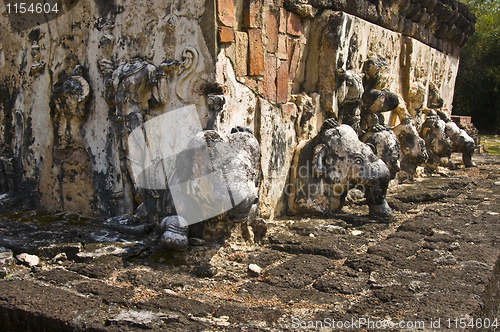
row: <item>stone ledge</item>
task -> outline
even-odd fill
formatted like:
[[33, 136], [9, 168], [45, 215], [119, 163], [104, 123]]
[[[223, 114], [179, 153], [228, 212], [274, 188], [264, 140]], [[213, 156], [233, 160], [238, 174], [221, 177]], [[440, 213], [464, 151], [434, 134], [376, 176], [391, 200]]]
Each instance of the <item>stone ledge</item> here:
[[[308, 4], [318, 9], [329, 9], [345, 12], [386, 28], [412, 37], [434, 48], [449, 53], [453, 47], [461, 48], [467, 40], [475, 31], [475, 25], [476, 19], [467, 6], [455, 0], [420, 0], [416, 1], [404, 0], [393, 1], [387, 0], [380, 1], [378, 6], [371, 0], [309, 0]], [[287, 10], [298, 13], [302, 12], [300, 9], [305, 1], [287, 0], [284, 5]]]

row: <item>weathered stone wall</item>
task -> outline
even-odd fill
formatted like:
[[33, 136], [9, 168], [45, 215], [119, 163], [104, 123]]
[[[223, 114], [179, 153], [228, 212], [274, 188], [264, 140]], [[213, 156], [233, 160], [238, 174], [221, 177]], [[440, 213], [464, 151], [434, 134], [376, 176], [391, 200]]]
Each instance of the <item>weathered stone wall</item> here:
[[[161, 113], [191, 104], [196, 104], [202, 124], [206, 121], [207, 106], [200, 88], [203, 84], [211, 83], [215, 80], [214, 60], [210, 53], [203, 33], [211, 30], [201, 27], [210, 11], [205, 11], [205, 0], [189, 1], [170, 0], [149, 2], [95, 0], [97, 1], [79, 1], [75, 7], [56, 19], [25, 30], [12, 32], [7, 15], [1, 15], [0, 31], [2, 38], [2, 56], [5, 60], [0, 72], [2, 106], [0, 112], [3, 129], [1, 139], [3, 163], [14, 169], [6, 177], [14, 177], [16, 185], [2, 191], [23, 191], [25, 197], [30, 196], [38, 206], [52, 210], [72, 211], [87, 214], [121, 214], [125, 208], [122, 201], [123, 185], [117, 148], [117, 135], [116, 108], [107, 105], [105, 95], [105, 81], [98, 62], [105, 58], [115, 65], [137, 56], [157, 65], [166, 58], [181, 59], [186, 49], [193, 48], [196, 53], [191, 67], [179, 74], [168, 77], [168, 83], [163, 92], [165, 104], [154, 112]], [[60, 130], [55, 107], [50, 105], [56, 83], [70, 76], [76, 65], [81, 65], [83, 69], [82, 77], [88, 82], [90, 93], [84, 105], [79, 105], [84, 109], [80, 137], [82, 150], [75, 156], [56, 156], [58, 152], [57, 135], [69, 134], [64, 128]], [[6, 8], [2, 2], [0, 11], [5, 14]], [[34, 50], [39, 50], [39, 59], [35, 59]]]
[[[454, 87], [458, 67], [460, 47], [474, 31], [474, 17], [462, 3], [441, 1], [381, 1], [376, 4], [369, 1], [299, 1], [219, 0], [217, 9], [219, 50], [218, 61], [218, 82], [228, 87], [227, 104], [223, 127], [227, 132], [232, 126], [244, 124], [253, 127], [261, 143], [261, 163], [260, 212], [265, 217], [284, 214], [285, 183], [294, 148], [299, 141], [315, 135], [324, 118], [338, 114], [338, 98], [339, 80], [335, 71], [340, 67], [361, 74], [364, 62], [371, 56], [376, 55], [386, 58], [390, 68], [391, 83], [389, 90], [398, 94], [409, 105], [410, 83], [421, 82], [426, 90], [434, 83], [444, 101], [443, 109], [451, 113]], [[395, 125], [399, 122], [395, 114], [384, 114], [388, 123]], [[427, 92], [423, 100], [426, 106], [428, 96]], [[239, 100], [247, 101], [243, 106]], [[277, 154], [285, 158], [276, 159]]]
[[[225, 104], [216, 125], [225, 134], [236, 126], [250, 127], [261, 144], [259, 207], [261, 216], [270, 218], [284, 214], [289, 170], [295, 147], [299, 141], [310, 138], [316, 134], [324, 119], [338, 112], [337, 96], [339, 85], [335, 70], [342, 68], [360, 73], [364, 62], [371, 54], [387, 58], [392, 79], [390, 90], [400, 95], [407, 104], [410, 83], [420, 81], [427, 89], [432, 82], [444, 98], [444, 109], [450, 111], [461, 46], [474, 31], [474, 18], [464, 5], [453, 0], [344, 1], [330, 0], [291, 1], [277, 0], [167, 0], [143, 3], [124, 0], [106, 1], [95, 0], [79, 2], [60, 17], [25, 30], [12, 31], [6, 14], [0, 18], [2, 37], [0, 55], [0, 120], [3, 126], [0, 138], [2, 146], [0, 172], [3, 192], [14, 191], [21, 192], [39, 207], [89, 214], [117, 215], [135, 209], [124, 202], [125, 173], [120, 169], [120, 121], [117, 117], [117, 108], [109, 97], [109, 85], [121, 75], [113, 72], [119, 64], [136, 57], [140, 58], [159, 68], [172, 59], [180, 61], [179, 69], [157, 77], [162, 104], [151, 106], [149, 91], [137, 103], [146, 109], [149, 118], [189, 105], [195, 105], [203, 127], [209, 118], [206, 102], [207, 87], [219, 84], [223, 89]], [[396, 115], [386, 114], [386, 119], [394, 125]]]

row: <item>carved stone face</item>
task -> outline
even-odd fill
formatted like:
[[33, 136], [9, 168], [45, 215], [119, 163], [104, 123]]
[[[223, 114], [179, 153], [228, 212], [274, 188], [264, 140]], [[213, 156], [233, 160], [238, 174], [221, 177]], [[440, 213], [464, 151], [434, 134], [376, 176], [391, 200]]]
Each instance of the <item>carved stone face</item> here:
[[394, 128], [394, 131], [397, 136], [401, 146], [401, 169], [412, 175], [414, 172], [417, 166], [427, 161], [428, 155], [424, 140], [420, 138], [414, 125], [409, 123], [407, 124], [401, 124]]
[[386, 59], [379, 57], [369, 58], [365, 63], [364, 67], [365, 79], [365, 88], [370, 89], [376, 89], [380, 90], [388, 88], [388, 86], [390, 75], [390, 71]]
[[[428, 150], [431, 162], [436, 162], [436, 159], [443, 158], [449, 158], [451, 154], [452, 149], [452, 145], [451, 141], [449, 137], [445, 131], [446, 123], [442, 120], [436, 115], [428, 115], [427, 120], [422, 124], [421, 136], [425, 141], [427, 150]], [[435, 114], [434, 112], [429, 114]]]
[[399, 143], [395, 134], [392, 130], [382, 130], [384, 131], [372, 132], [368, 132], [360, 139], [364, 142], [372, 146], [377, 157], [381, 159], [387, 166], [390, 172], [390, 178], [393, 179], [396, 175], [396, 174], [400, 169], [399, 159], [400, 155], [400, 147]]
[[372, 215], [383, 217], [391, 216], [392, 212], [385, 201], [385, 195], [390, 178], [389, 170], [383, 161], [378, 158], [368, 146], [360, 141], [355, 131], [349, 125], [339, 125], [328, 129], [323, 128], [317, 136], [303, 145], [296, 153], [292, 170], [291, 180], [295, 190], [291, 193], [289, 201], [291, 213], [314, 214], [324, 214], [342, 207], [349, 188], [357, 187], [363, 190]]
[[429, 92], [428, 103], [427, 107], [431, 109], [438, 109], [442, 107], [444, 103], [443, 99], [442, 99], [439, 91], [434, 84], [430, 84], [429, 88]]

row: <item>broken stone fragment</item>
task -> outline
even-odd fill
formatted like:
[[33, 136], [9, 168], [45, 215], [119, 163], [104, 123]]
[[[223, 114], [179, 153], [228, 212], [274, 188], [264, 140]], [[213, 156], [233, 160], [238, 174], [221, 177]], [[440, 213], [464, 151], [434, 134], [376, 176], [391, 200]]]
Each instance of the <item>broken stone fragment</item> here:
[[13, 263], [13, 254], [11, 250], [3, 247], [0, 247], [0, 267], [6, 267]]
[[60, 253], [56, 255], [52, 260], [53, 264], [54, 263], [65, 261], [67, 260], [67, 255], [64, 253]]
[[23, 253], [16, 256], [16, 259], [24, 265], [25, 265], [31, 268], [32, 267], [39, 265], [40, 261], [39, 257], [35, 255], [31, 255], [26, 253]]
[[188, 223], [183, 217], [179, 216], [169, 216], [164, 218], [160, 223], [160, 229], [164, 232], [161, 237], [160, 241], [163, 248], [173, 250], [182, 250], [187, 249], [188, 245]]
[[36, 252], [39, 256], [47, 258], [56, 258], [54, 257], [63, 253], [70, 259], [75, 259], [80, 252], [83, 251], [83, 245], [80, 243], [61, 243], [59, 244], [53, 244], [49, 246], [39, 247]]
[[176, 319], [180, 316], [172, 313], [167, 314], [161, 313], [156, 313], [151, 311], [141, 310], [122, 310], [115, 316], [108, 319], [106, 322], [120, 325], [124, 324], [146, 329], [160, 328], [163, 324], [163, 320], [172, 319]]
[[217, 269], [215, 266], [209, 265], [201, 265], [203, 266], [198, 266], [194, 268], [193, 273], [196, 276], [202, 278], [209, 278], [215, 276], [217, 273]]
[[250, 264], [248, 267], [248, 272], [250, 276], [258, 276], [262, 274], [262, 268], [255, 264]]

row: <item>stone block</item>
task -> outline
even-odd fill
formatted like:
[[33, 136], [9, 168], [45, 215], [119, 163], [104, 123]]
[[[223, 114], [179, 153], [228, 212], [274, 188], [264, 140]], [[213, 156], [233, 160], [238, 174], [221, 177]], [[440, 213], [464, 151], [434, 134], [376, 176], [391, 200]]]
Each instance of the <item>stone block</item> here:
[[265, 66], [264, 89], [263, 94], [265, 98], [276, 102], [276, 85], [277, 63], [277, 58], [273, 55], [268, 53], [265, 60]]
[[287, 20], [287, 33], [294, 36], [301, 36], [302, 32], [302, 25], [301, 18], [296, 14], [292, 13], [288, 13]]
[[289, 70], [289, 74], [290, 80], [294, 78], [297, 71], [298, 66], [300, 58], [300, 43], [298, 40], [290, 38], [288, 41], [288, 52], [290, 61]]
[[266, 48], [268, 52], [275, 53], [277, 49], [278, 43], [278, 30], [279, 12], [275, 10], [271, 9], [266, 13], [266, 31], [267, 43]]
[[248, 76], [259, 76], [264, 75], [264, 48], [262, 38], [262, 29], [249, 29], [248, 32], [249, 48], [248, 71]]
[[282, 105], [282, 109], [283, 113], [290, 116], [295, 117], [297, 116], [297, 105], [294, 103], [290, 102]]
[[220, 43], [225, 43], [232, 42], [235, 38], [235, 33], [232, 27], [220, 26], [218, 28], [218, 38]]
[[288, 75], [289, 65], [288, 61], [284, 60], [280, 60], [280, 65], [277, 71], [276, 85], [277, 93], [277, 101], [282, 103], [286, 103], [288, 100]]
[[276, 54], [278, 58], [284, 60], [288, 59], [288, 51], [287, 47], [288, 43], [288, 38], [286, 35], [280, 34], [278, 36], [278, 43], [277, 52]]
[[269, 142], [266, 144], [261, 144], [261, 162], [262, 178], [259, 189], [259, 215], [264, 218], [273, 218], [284, 214], [286, 210], [286, 185], [295, 146], [296, 142], [296, 136], [293, 123], [289, 116], [283, 116], [281, 110], [263, 98], [259, 99], [260, 118], [257, 138], [262, 142]]
[[262, 28], [262, 0], [245, 0], [243, 12], [243, 21], [244, 27], [249, 28]]
[[248, 34], [245, 32], [240, 32], [236, 31], [235, 34], [235, 48], [237, 56], [236, 57], [234, 67], [235, 65], [235, 75], [238, 77], [247, 76], [248, 60]]
[[279, 33], [286, 33], [287, 31], [287, 20], [288, 12], [286, 9], [282, 8], [280, 8], [280, 12], [279, 27]]
[[222, 25], [231, 27], [235, 24], [234, 17], [234, 5], [233, 0], [218, 0], [217, 3], [217, 12], [218, 18]]

